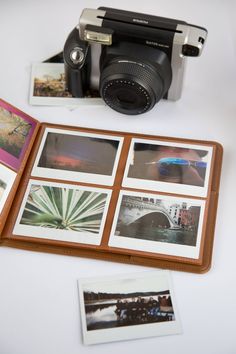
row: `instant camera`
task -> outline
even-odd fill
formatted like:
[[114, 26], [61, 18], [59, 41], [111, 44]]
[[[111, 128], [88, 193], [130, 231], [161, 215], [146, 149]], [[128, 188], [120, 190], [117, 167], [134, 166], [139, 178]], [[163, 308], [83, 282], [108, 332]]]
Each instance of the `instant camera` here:
[[119, 112], [130, 115], [140, 114], [148, 111], [162, 98], [175, 101], [181, 97], [186, 57], [197, 57], [201, 55], [207, 36], [207, 29], [178, 20], [138, 13], [103, 7], [97, 9], [84, 9], [81, 15], [78, 26], [69, 34], [64, 47], [64, 56], [66, 83], [68, 91], [75, 97], [85, 97], [92, 93], [103, 98], [107, 105]]

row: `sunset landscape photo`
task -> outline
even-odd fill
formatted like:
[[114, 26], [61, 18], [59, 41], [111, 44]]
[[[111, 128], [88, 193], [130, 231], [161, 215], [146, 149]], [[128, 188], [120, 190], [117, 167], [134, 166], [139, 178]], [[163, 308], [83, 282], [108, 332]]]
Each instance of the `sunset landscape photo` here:
[[110, 175], [112, 174], [114, 163], [119, 142], [118, 141], [98, 138], [83, 136], [64, 134], [52, 133], [48, 133], [42, 152], [41, 156], [39, 160], [38, 167], [63, 170], [80, 172], [97, 174]]

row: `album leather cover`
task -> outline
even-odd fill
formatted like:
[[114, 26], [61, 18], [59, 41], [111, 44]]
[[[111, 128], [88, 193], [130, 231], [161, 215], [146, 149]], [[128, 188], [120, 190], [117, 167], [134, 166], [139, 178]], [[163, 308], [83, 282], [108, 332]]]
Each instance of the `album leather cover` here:
[[211, 265], [223, 150], [222, 146], [217, 142], [93, 129], [41, 123], [1, 99], [0, 102], [0, 245], [30, 250], [114, 261], [147, 266], [199, 273], [203, 273], [209, 270]]

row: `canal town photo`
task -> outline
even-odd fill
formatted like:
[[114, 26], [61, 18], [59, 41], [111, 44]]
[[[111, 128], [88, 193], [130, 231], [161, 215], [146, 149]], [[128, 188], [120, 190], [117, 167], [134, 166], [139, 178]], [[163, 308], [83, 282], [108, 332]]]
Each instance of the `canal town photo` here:
[[199, 248], [202, 230], [204, 201], [195, 199], [162, 195], [158, 194], [149, 194], [137, 192], [125, 191], [121, 191], [110, 237], [109, 246], [152, 252], [181, 256], [197, 258], [199, 254]]
[[144, 198], [123, 195], [122, 204], [120, 211], [118, 224], [117, 225], [116, 234], [127, 237], [138, 238], [143, 238], [155, 241], [184, 244], [192, 246], [196, 246], [196, 240], [200, 211], [200, 207], [191, 205], [184, 201], [178, 203], [157, 199], [144, 197]]

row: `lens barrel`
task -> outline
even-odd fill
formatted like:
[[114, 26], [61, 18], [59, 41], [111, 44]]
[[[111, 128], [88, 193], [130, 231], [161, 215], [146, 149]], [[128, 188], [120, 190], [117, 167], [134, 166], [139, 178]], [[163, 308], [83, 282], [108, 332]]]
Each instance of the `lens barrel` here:
[[165, 76], [161, 70], [159, 70], [154, 66], [148, 63], [139, 62], [127, 59], [121, 59], [117, 58], [112, 60], [103, 70], [101, 73], [100, 82], [100, 94], [106, 103], [113, 109], [121, 113], [132, 115], [137, 115], [149, 111], [164, 95], [169, 88], [170, 82], [166, 82], [166, 78], [171, 77], [171, 73]]

